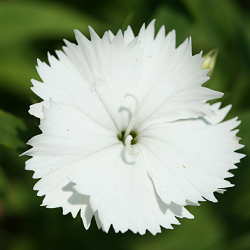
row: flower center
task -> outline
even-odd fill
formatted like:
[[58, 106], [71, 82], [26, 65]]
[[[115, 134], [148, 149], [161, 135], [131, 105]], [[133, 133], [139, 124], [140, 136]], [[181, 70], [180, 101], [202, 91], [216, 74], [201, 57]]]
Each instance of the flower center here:
[[136, 132], [132, 130], [136, 120], [138, 114], [139, 108], [139, 103], [135, 96], [129, 93], [127, 93], [123, 96], [126, 98], [128, 96], [132, 97], [136, 102], [136, 105], [134, 113], [128, 126], [126, 130], [121, 132], [121, 135], [118, 135], [118, 139], [121, 140], [126, 147], [127, 150], [130, 155], [138, 155], [139, 153], [140, 152], [134, 153], [134, 152], [132, 147], [130, 146], [136, 143], [136, 138], [137, 134]]

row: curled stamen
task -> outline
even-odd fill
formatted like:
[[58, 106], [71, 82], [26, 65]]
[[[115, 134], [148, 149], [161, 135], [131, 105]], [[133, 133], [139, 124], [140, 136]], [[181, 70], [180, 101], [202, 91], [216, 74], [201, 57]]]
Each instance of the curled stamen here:
[[135, 153], [134, 152], [132, 146], [131, 148], [131, 143], [133, 139], [134, 138], [130, 135], [128, 135], [125, 140], [125, 144], [126, 148], [127, 149], [129, 154], [131, 155], [135, 155], [134, 156], [139, 154], [139, 152]]
[[129, 93], [127, 93], [123, 96], [126, 98], [128, 96], [132, 97], [136, 102], [136, 107], [134, 113], [130, 122], [125, 132], [125, 137], [127, 140], [127, 137], [130, 133], [133, 128], [134, 124], [135, 124], [136, 118], [138, 114], [139, 108], [139, 103], [135, 96]]
[[138, 114], [139, 108], [139, 103], [135, 96], [129, 93], [127, 93], [123, 96], [126, 98], [128, 96], [132, 97], [136, 102], [136, 105], [134, 113], [128, 126], [126, 130], [124, 135], [125, 141], [125, 145], [127, 150], [130, 155], [138, 155], [139, 153], [140, 152], [134, 153], [133, 148], [132, 149], [131, 143], [133, 139], [132, 135], [130, 135], [130, 133], [132, 130], [136, 120]]

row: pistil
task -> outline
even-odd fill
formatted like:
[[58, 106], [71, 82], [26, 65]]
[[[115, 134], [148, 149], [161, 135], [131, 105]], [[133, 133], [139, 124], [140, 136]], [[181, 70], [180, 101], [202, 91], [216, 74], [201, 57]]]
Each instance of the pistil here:
[[136, 102], [136, 105], [134, 113], [128, 126], [125, 132], [124, 139], [125, 137], [125, 145], [127, 150], [130, 155], [138, 155], [139, 153], [140, 152], [134, 153], [131, 143], [133, 139], [132, 135], [130, 135], [131, 130], [132, 132], [133, 127], [135, 124], [139, 109], [139, 103], [135, 96], [129, 93], [127, 93], [123, 96], [126, 98], [128, 96], [132, 97]]
[[125, 139], [128, 136], [133, 128], [133, 127], [135, 124], [136, 119], [138, 114], [139, 108], [139, 103], [135, 96], [129, 93], [127, 93], [123, 96], [126, 98], [128, 96], [132, 97], [136, 102], [136, 107], [134, 113], [128, 126], [125, 132]]

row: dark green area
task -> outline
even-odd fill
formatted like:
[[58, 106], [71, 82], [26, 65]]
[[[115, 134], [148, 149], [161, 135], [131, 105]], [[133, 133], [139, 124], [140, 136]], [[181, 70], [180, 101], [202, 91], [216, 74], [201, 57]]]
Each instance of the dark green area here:
[[[137, 140], [137, 134], [133, 129], [130, 133], [130, 134], [133, 138], [131, 142], [131, 146], [132, 145], [136, 144]], [[120, 134], [118, 134], [117, 137], [120, 141], [122, 141], [125, 146], [125, 138], [126, 140], [125, 135], [125, 130], [124, 130], [120, 132], [122, 133]]]
[[178, 46], [187, 37], [192, 36], [193, 54], [198, 53], [202, 50], [206, 53], [215, 48], [220, 48], [215, 69], [211, 79], [206, 86], [225, 93], [221, 101], [223, 106], [233, 103], [233, 107], [228, 118], [238, 116], [242, 123], [238, 134], [242, 139], [241, 143], [245, 145], [241, 152], [248, 155], [250, 151], [250, 103], [249, 99], [250, 87], [250, 5], [248, 0], [211, 0], [207, 1], [197, 0], [105, 0], [82, 1], [72, 0], [29, 0], [1, 0], [0, 5], [0, 166], [0, 250], [18, 250], [91, 249], [152, 250], [250, 250], [250, 160], [246, 156], [233, 172], [235, 176], [231, 181], [236, 185], [223, 195], [217, 195], [219, 202], [215, 204], [209, 202], [201, 203], [201, 207], [192, 207], [188, 208], [195, 216], [194, 220], [181, 219], [182, 226], [175, 226], [174, 230], [163, 230], [162, 234], [154, 236], [148, 233], [144, 236], [135, 235], [131, 232], [115, 234], [112, 228], [108, 234], [97, 229], [94, 220], [88, 232], [84, 229], [80, 217], [73, 219], [70, 215], [62, 216], [62, 209], [48, 209], [40, 207], [43, 197], [38, 197], [32, 189], [37, 180], [32, 180], [32, 173], [24, 170], [25, 162], [29, 157], [18, 157], [21, 153], [28, 149], [26, 142], [33, 136], [39, 133], [38, 121], [27, 113], [28, 107], [39, 99], [31, 92], [31, 78], [40, 79], [35, 68], [37, 58], [47, 62], [47, 50], [52, 54], [63, 46], [63, 38], [75, 42], [73, 30], [78, 29], [89, 38], [88, 25], [94, 28], [100, 36], [109, 28], [115, 34], [120, 28], [124, 30], [127, 25], [131, 25], [136, 35], [144, 21], [147, 25], [155, 17], [157, 30], [164, 24], [167, 32], [176, 29]]

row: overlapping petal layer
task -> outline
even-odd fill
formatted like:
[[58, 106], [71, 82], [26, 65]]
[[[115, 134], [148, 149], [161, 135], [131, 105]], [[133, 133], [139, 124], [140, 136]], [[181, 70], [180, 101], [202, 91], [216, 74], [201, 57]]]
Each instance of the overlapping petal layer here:
[[205, 117], [194, 119], [188, 119], [167, 123], [152, 125], [139, 134], [138, 142], [146, 160], [147, 171], [153, 182], [157, 192], [161, 199], [167, 204], [174, 202], [180, 205], [187, 205], [190, 201], [195, 204], [203, 200], [203, 197], [211, 201], [217, 201], [212, 193], [219, 189], [233, 186], [229, 182], [223, 179], [233, 176], [227, 171], [236, 168], [234, 164], [239, 162], [243, 155], [234, 151], [243, 147], [238, 142], [240, 138], [236, 137], [237, 130], [231, 131], [241, 123], [236, 118], [222, 123], [218, 124], [223, 119], [230, 109], [230, 105], [220, 110], [219, 109], [220, 104], [217, 103], [209, 107], [214, 111], [214, 118]]
[[193, 217], [186, 211], [184, 207], [173, 204], [165, 205], [155, 192], [153, 184], [146, 171], [144, 158], [142, 154], [138, 155], [137, 159], [128, 155], [123, 150], [123, 145], [116, 146], [118, 147], [108, 149], [104, 156], [83, 167], [68, 178], [76, 184], [75, 189], [78, 193], [90, 195], [90, 203], [93, 211], [97, 211], [101, 222], [103, 230], [107, 231], [112, 223], [115, 231], [125, 232], [129, 229], [136, 233], [144, 234], [147, 228], [153, 235], [161, 231], [160, 226], [167, 228], [172, 228], [171, 224], [179, 224], [175, 217]]
[[[109, 32], [105, 33], [102, 39], [90, 28], [91, 41], [85, 38], [80, 32], [76, 30], [77, 45], [66, 42], [67, 47], [64, 47], [65, 54], [57, 50], [58, 60], [54, 56], [48, 55], [50, 66], [39, 61], [37, 70], [44, 83], [32, 80], [34, 86], [32, 90], [45, 101], [31, 106], [30, 113], [42, 119], [42, 105], [49, 107], [49, 98], [63, 106], [75, 106], [84, 113], [109, 127], [116, 126], [118, 130], [124, 129], [129, 122], [128, 115], [124, 112], [118, 115], [119, 108], [124, 107], [133, 109], [133, 103], [123, 98], [126, 93], [132, 93], [138, 99], [141, 106], [136, 128], [140, 130], [153, 123], [166, 122], [187, 118], [194, 118], [211, 113], [204, 103], [208, 100], [221, 97], [223, 94], [200, 86], [209, 79], [206, 75], [208, 71], [200, 69], [203, 62], [201, 54], [192, 56], [191, 49], [191, 41], [187, 40], [176, 49], [175, 44], [175, 31], [170, 32], [165, 38], [165, 32], [162, 28], [154, 41], [154, 21], [146, 29], [143, 25], [138, 37], [134, 38], [129, 27], [124, 36], [120, 31], [110, 40]], [[97, 99], [93, 92], [97, 92], [101, 98]], [[99, 117], [100, 110], [105, 117]], [[105, 116], [111, 116], [108, 121]], [[109, 123], [113, 121], [113, 126]]]
[[[35, 171], [34, 178], [41, 178], [34, 187], [40, 196], [45, 195], [43, 204], [50, 208], [63, 207], [63, 214], [71, 213], [74, 218], [80, 210], [85, 228], [89, 227], [93, 214], [96, 219], [97, 225], [107, 232], [112, 224], [116, 232], [131, 230], [136, 233], [144, 234], [147, 229], [153, 234], [160, 232], [160, 227], [172, 228], [171, 224], [178, 224], [176, 217], [193, 217], [183, 206], [197, 203], [205, 199], [216, 201], [213, 192], [232, 186], [225, 178], [233, 176], [227, 171], [233, 168], [243, 155], [234, 152], [242, 147], [238, 142], [234, 128], [240, 123], [235, 119], [220, 123], [229, 111], [230, 107], [219, 109], [220, 104], [208, 105], [207, 100], [220, 98], [223, 94], [200, 86], [208, 79], [206, 70], [200, 69], [203, 62], [201, 54], [192, 56], [190, 38], [175, 49], [175, 31], [170, 32], [166, 37], [164, 26], [154, 37], [154, 20], [146, 29], [144, 24], [136, 38], [129, 26], [123, 35], [120, 30], [115, 36], [109, 31], [101, 38], [90, 28], [91, 42], [78, 31], [75, 32], [78, 45], [65, 41], [64, 52], [56, 51], [58, 59], [48, 54], [50, 66], [39, 61], [37, 69], [43, 82], [33, 81], [33, 91], [44, 100], [31, 106], [30, 113], [41, 119], [41, 134], [31, 139], [28, 143], [33, 147], [26, 154], [33, 157], [27, 161], [26, 169]], [[123, 96], [128, 93], [135, 97], [141, 107], [133, 129], [135, 140], [132, 144], [133, 150], [140, 154], [131, 156], [122, 136], [129, 124], [136, 106], [135, 100]]]

